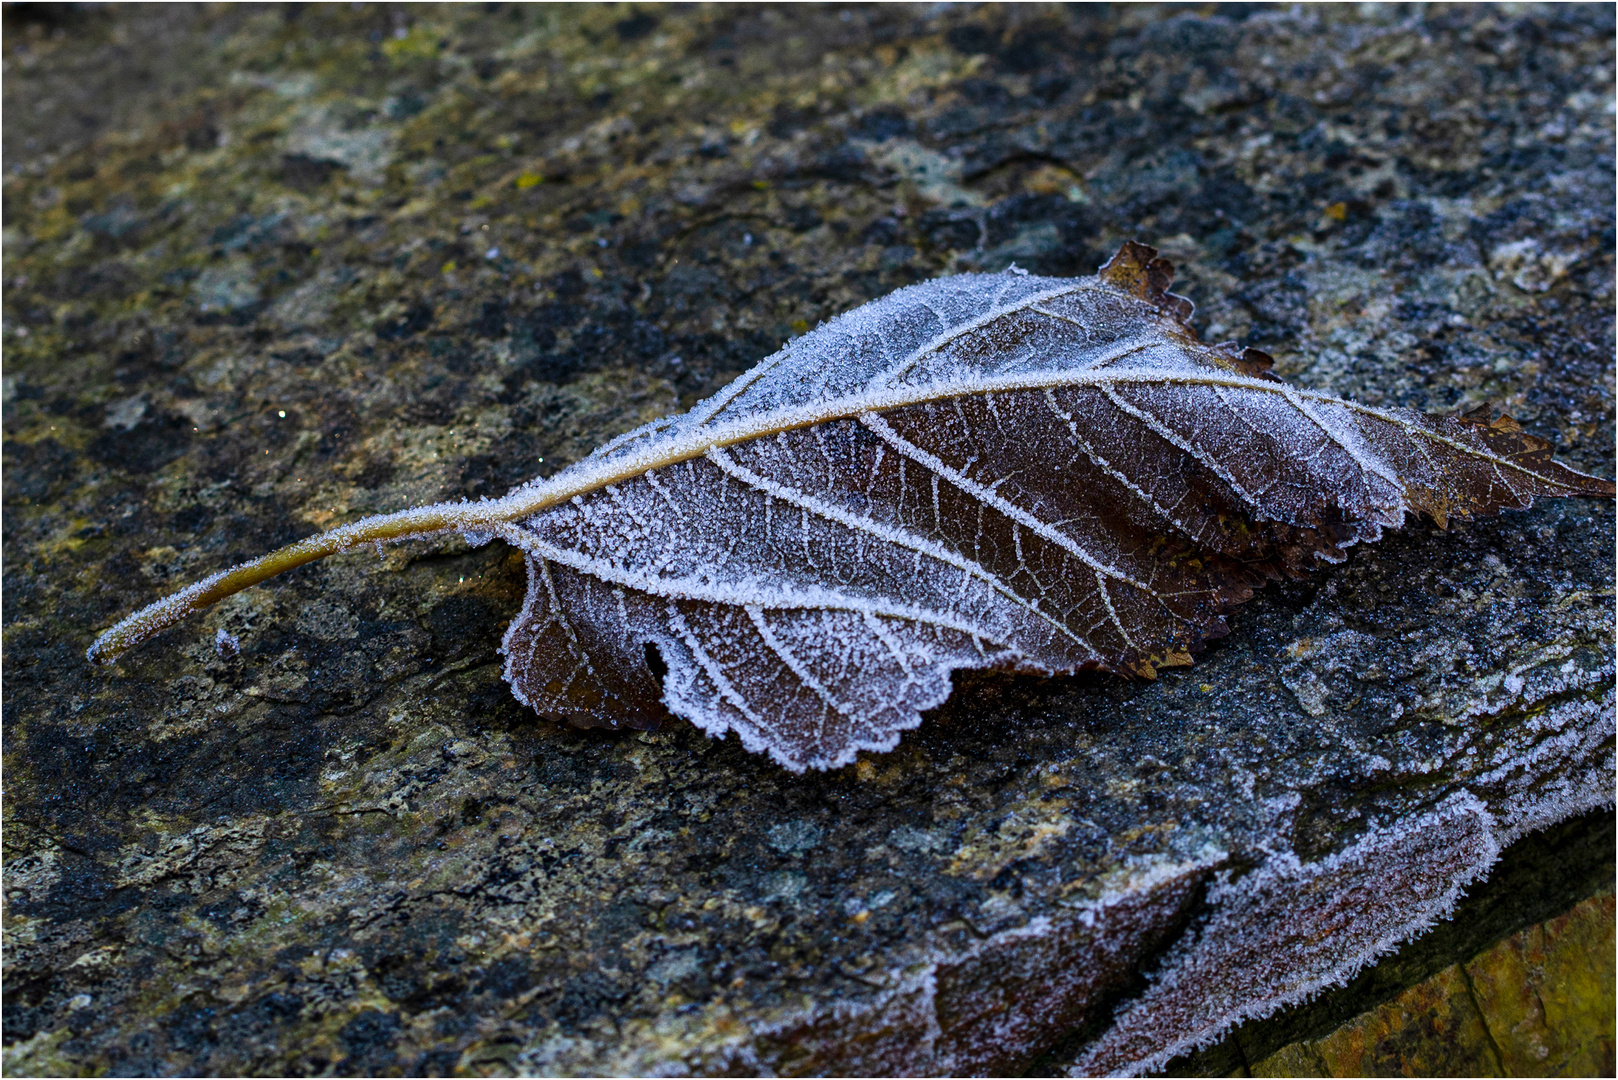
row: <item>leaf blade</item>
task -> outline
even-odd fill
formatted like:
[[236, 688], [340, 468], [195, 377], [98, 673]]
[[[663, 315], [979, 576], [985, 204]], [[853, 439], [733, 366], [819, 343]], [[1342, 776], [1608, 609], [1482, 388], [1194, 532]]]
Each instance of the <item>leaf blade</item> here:
[[1050, 673], [1095, 667], [1149, 676], [1226, 631], [1221, 617], [1269, 578], [1302, 572], [1316, 558], [1334, 561], [1416, 512], [1440, 519], [1524, 504], [1537, 494], [1604, 493], [1611, 487], [1550, 463], [1544, 445], [1516, 431], [1361, 406], [1279, 383], [1260, 354], [1203, 346], [1185, 322], [1190, 305], [1166, 291], [1172, 271], [1147, 248], [1127, 249], [1096, 278], [1066, 283], [1017, 275], [971, 276], [909, 288], [823, 326], [685, 416], [619, 442], [600, 458], [662, 460], [643, 486], [628, 478], [523, 520], [518, 541], [545, 559], [668, 603], [667, 610], [626, 632], [625, 656], [654, 636], [669, 653], [664, 703], [714, 734], [732, 730], [791, 769], [836, 767], [862, 749], [885, 749], [947, 695], [950, 672], [970, 666]]

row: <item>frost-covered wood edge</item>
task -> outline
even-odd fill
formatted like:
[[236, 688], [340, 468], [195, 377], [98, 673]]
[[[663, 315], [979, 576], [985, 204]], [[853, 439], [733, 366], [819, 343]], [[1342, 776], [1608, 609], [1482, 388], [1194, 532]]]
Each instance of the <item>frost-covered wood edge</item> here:
[[1564, 790], [1534, 803], [1522, 818], [1501, 817], [1468, 791], [1456, 792], [1432, 812], [1394, 827], [1378, 830], [1343, 852], [1307, 865], [1285, 851], [1233, 884], [1217, 880], [1206, 898], [1214, 913], [1202, 932], [1178, 944], [1156, 970], [1150, 988], [1118, 1013], [1112, 1026], [1078, 1057], [1070, 1076], [1139, 1075], [1153, 1072], [1181, 1054], [1212, 1045], [1233, 1026], [1308, 999], [1324, 989], [1341, 984], [1452, 912], [1467, 886], [1485, 877], [1505, 847], [1521, 835], [1612, 802], [1609, 778], [1614, 764], [1610, 754], [1601, 768], [1591, 770]]
[[[1056, 912], [977, 938], [967, 926], [964, 945], [931, 944], [888, 957], [859, 978], [875, 992], [810, 998], [762, 1017], [715, 1005], [681, 1021], [691, 1037], [673, 1040], [632, 1020], [612, 1048], [589, 1041], [527, 1049], [519, 1058], [524, 1068], [548, 1075], [779, 1073], [835, 1075], [979, 1075], [1027, 1067], [1034, 1055], [1075, 1029], [1149, 957], [1157, 955], [1145, 993], [1118, 1006], [1100, 1036], [1085, 1046], [1069, 1071], [1072, 1076], [1142, 1075], [1193, 1049], [1213, 1044], [1234, 1025], [1271, 1013], [1346, 980], [1451, 912], [1468, 886], [1484, 877], [1507, 846], [1527, 833], [1612, 803], [1614, 667], [1610, 656], [1602, 669], [1522, 692], [1506, 707], [1515, 725], [1491, 755], [1496, 765], [1454, 788], [1426, 813], [1369, 830], [1351, 845], [1313, 861], [1300, 860], [1289, 846], [1298, 797], [1267, 805], [1267, 837], [1244, 837], [1240, 852], [1211, 839], [1199, 849], [1144, 858], [1092, 897], [1057, 904]], [[1164, 941], [1164, 934], [1194, 913], [1194, 929], [1178, 941]]]

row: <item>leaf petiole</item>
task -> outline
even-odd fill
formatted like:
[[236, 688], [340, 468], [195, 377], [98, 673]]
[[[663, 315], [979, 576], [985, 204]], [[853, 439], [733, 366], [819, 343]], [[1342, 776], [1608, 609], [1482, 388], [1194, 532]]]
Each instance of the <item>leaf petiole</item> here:
[[90, 661], [106, 663], [169, 626], [229, 596], [292, 569], [365, 544], [425, 537], [452, 531], [469, 531], [527, 516], [549, 504], [550, 500], [520, 499], [514, 507], [512, 496], [499, 500], [437, 504], [364, 519], [287, 545], [249, 562], [215, 574], [132, 613], [97, 637], [85, 654]]

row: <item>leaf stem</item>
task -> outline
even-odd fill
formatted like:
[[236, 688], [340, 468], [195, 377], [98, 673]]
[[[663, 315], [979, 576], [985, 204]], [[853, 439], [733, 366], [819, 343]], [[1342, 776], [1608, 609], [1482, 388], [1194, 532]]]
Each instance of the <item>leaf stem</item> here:
[[92, 662], [106, 662], [171, 625], [231, 595], [296, 567], [363, 545], [431, 536], [453, 531], [473, 531], [525, 517], [561, 500], [555, 495], [524, 489], [504, 499], [437, 504], [385, 515], [372, 516], [296, 542], [212, 576], [135, 612], [102, 633], [85, 653]]

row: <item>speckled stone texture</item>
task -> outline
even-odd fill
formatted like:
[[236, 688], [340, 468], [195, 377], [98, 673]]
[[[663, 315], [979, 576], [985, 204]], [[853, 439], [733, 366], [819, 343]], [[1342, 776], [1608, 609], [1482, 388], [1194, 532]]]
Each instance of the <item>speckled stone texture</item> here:
[[571, 462], [611, 435], [694, 402], [815, 322], [912, 281], [973, 268], [1087, 273], [1127, 237], [1155, 244], [1176, 262], [1205, 336], [1254, 343], [1297, 385], [1437, 411], [1497, 403], [1586, 471], [1613, 475], [1613, 12], [1611, 6], [1361, 8], [349, 6], [8, 7], [5, 18], [4, 500], [5, 1033], [7, 1073], [978, 1073], [1146, 1070], [1363, 965], [1440, 914], [1518, 837], [1566, 818], [1609, 829], [1613, 743], [1613, 507], [1572, 501], [1441, 531], [1422, 523], [1239, 610], [1230, 636], [1161, 680], [972, 678], [894, 752], [802, 778], [677, 723], [641, 735], [575, 731], [525, 712], [499, 680], [498, 638], [523, 594], [522, 560], [499, 546], [417, 545], [331, 560], [230, 600], [101, 671], [81, 661], [92, 634], [137, 605], [239, 559], [360, 514], [504, 488]]

